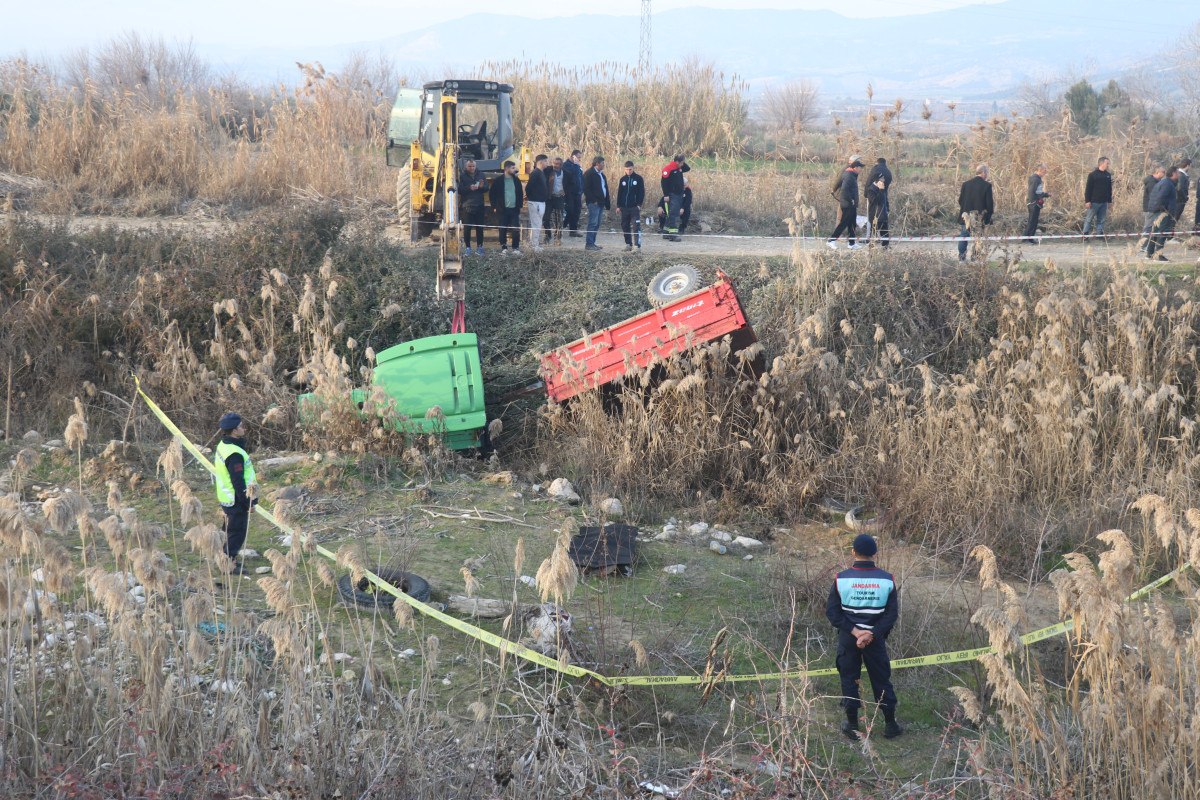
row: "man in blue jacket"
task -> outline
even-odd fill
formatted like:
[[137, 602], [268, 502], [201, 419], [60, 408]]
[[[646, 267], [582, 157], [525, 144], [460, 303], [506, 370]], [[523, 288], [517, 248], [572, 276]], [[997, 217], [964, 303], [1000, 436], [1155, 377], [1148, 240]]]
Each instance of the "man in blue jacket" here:
[[578, 230], [581, 216], [583, 195], [583, 179], [584, 171], [581, 165], [582, 152], [578, 150], [573, 150], [568, 160], [563, 163], [565, 203], [565, 225], [569, 232], [569, 237], [576, 238], [583, 236]]
[[1156, 185], [1149, 196], [1149, 211], [1154, 220], [1153, 228], [1146, 247], [1146, 258], [1165, 262], [1169, 260], [1160, 251], [1156, 257], [1154, 252], [1164, 250], [1168, 236], [1173, 229], [1178, 212], [1177, 199], [1178, 168], [1173, 166], [1168, 168], [1164, 177]]
[[853, 542], [854, 565], [838, 574], [829, 594], [826, 613], [830, 622], [838, 631], [837, 667], [840, 676], [846, 720], [841, 729], [844, 735], [856, 742], [859, 738], [858, 727], [861, 704], [859, 686], [861, 670], [865, 664], [872, 686], [873, 694], [885, 717], [884, 738], [895, 738], [905, 731], [895, 719], [897, 700], [890, 678], [891, 669], [886, 640], [898, 618], [898, 594], [893, 575], [876, 567], [872, 559], [878, 550], [874, 537], [861, 533]]

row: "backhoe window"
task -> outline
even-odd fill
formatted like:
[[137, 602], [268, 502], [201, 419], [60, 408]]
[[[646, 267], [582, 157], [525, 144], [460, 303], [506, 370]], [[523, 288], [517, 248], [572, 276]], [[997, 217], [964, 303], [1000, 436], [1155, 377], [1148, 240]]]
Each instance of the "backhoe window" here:
[[476, 100], [460, 99], [458, 106], [458, 143], [460, 147], [460, 155], [465, 158], [473, 158], [479, 160], [493, 160], [497, 158], [500, 137], [498, 108], [494, 100]]

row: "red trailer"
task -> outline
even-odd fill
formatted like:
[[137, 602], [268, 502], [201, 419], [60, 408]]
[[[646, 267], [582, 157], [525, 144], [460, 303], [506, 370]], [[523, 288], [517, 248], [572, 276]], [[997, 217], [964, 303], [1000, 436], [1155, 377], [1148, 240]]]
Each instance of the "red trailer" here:
[[549, 398], [558, 403], [621, 378], [631, 371], [645, 368], [655, 360], [659, 361], [732, 333], [735, 352], [754, 343], [756, 339], [728, 276], [718, 269], [716, 282], [705, 288], [685, 294], [674, 295], [685, 290], [695, 270], [674, 268], [660, 274], [650, 286], [651, 299], [663, 304], [656, 308], [565, 345], [541, 356], [540, 370]]

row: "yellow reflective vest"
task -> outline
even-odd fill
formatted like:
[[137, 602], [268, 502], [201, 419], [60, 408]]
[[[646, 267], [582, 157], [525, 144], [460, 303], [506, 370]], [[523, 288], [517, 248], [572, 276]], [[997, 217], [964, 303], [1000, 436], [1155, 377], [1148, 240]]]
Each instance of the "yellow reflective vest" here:
[[250, 457], [246, 451], [237, 445], [222, 440], [217, 446], [215, 452], [216, 456], [215, 463], [216, 474], [214, 480], [217, 500], [222, 506], [229, 507], [234, 505], [236, 498], [236, 493], [226, 465], [226, 459], [233, 454], [239, 454], [244, 460], [244, 477], [246, 486], [256, 483], [256, 475]]

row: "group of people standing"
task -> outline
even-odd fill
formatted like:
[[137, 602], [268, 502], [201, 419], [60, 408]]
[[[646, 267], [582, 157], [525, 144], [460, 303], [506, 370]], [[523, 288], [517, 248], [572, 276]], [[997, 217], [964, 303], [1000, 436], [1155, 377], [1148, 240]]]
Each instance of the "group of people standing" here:
[[[500, 254], [520, 255], [521, 233], [520, 215], [523, 208], [527, 211], [531, 249], [539, 252], [546, 243], [561, 243], [564, 230], [569, 238], [585, 238], [585, 251], [598, 251], [603, 248], [596, 241], [603, 215], [615, 207], [620, 216], [626, 251], [640, 251], [642, 244], [642, 210], [646, 200], [645, 179], [637, 173], [633, 161], [627, 161], [615, 187], [610, 187], [604, 156], [596, 156], [585, 171], [581, 165], [582, 151], [575, 149], [567, 159], [539, 154], [525, 183], [519, 178], [515, 161], [505, 161], [503, 174], [489, 183], [472, 160], [466, 161], [458, 182], [465, 233], [465, 255], [484, 254], [485, 201], [497, 212]], [[692, 192], [684, 175], [690, 168], [684, 155], [677, 155], [663, 168], [660, 183], [663, 195], [658, 205], [659, 232], [669, 241], [680, 241], [690, 218]]]
[[[1169, 260], [1161, 253], [1168, 239], [1174, 235], [1190, 201], [1190, 158], [1182, 158], [1170, 167], [1155, 166], [1143, 181], [1143, 227], [1139, 248], [1146, 258], [1161, 261]], [[995, 202], [988, 164], [979, 164], [973, 177], [961, 184], [959, 199], [959, 217], [961, 224], [958, 240], [959, 259], [965, 261], [971, 238], [981, 236], [993, 219]], [[1106, 219], [1114, 198], [1114, 181], [1109, 157], [1100, 157], [1085, 181], [1083, 197], [1085, 209], [1081, 234], [1086, 238], [1105, 236]], [[826, 244], [836, 251], [838, 238], [845, 232], [851, 250], [865, 246], [856, 241], [859, 191], [858, 176], [864, 166], [858, 156], [852, 156], [831, 187], [840, 207], [838, 223]], [[883, 248], [889, 245], [889, 190], [894, 177], [881, 157], [868, 175], [865, 196], [868, 202], [867, 219]], [[1027, 180], [1026, 198], [1027, 214], [1022, 240], [1036, 245], [1042, 209], [1051, 195], [1046, 185], [1047, 166], [1039, 163]], [[1198, 203], [1192, 229], [1200, 231], [1200, 207]]]

